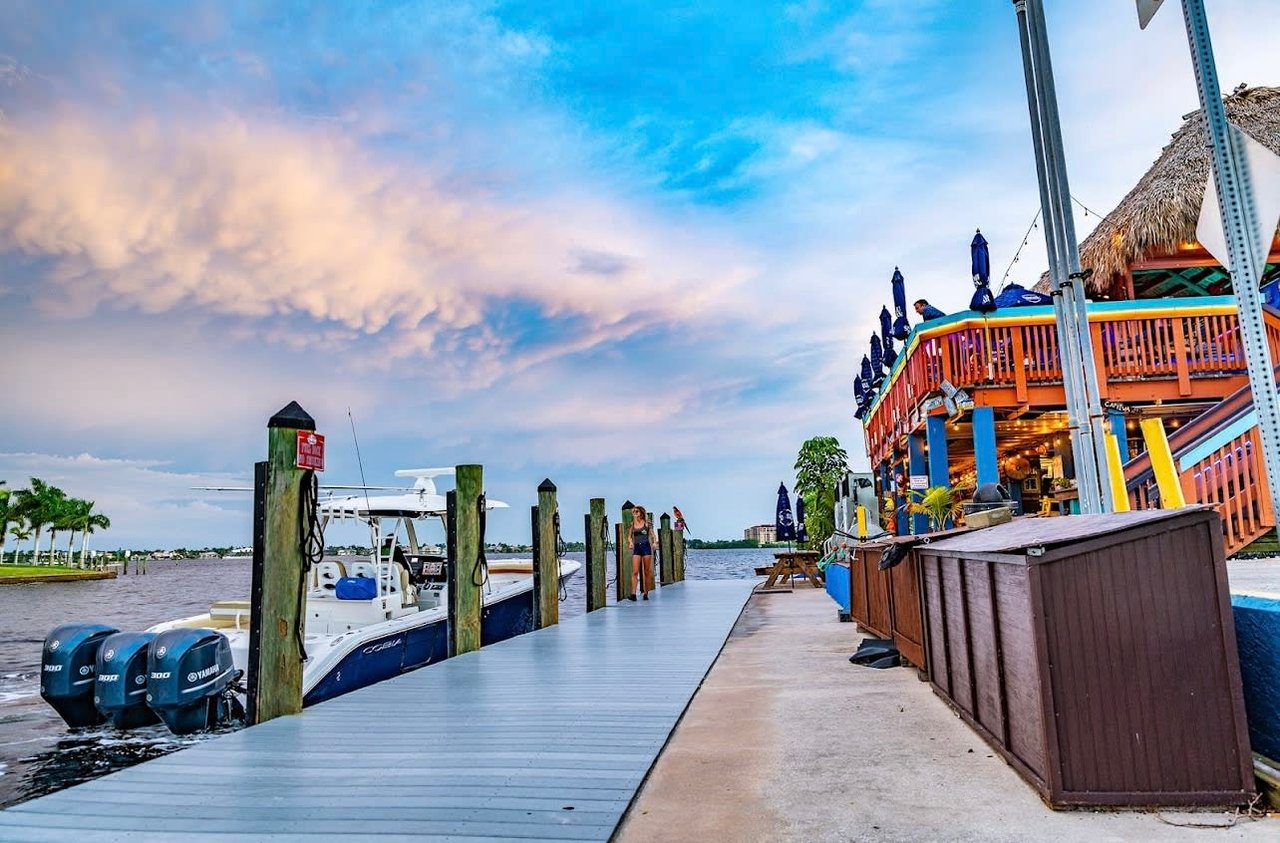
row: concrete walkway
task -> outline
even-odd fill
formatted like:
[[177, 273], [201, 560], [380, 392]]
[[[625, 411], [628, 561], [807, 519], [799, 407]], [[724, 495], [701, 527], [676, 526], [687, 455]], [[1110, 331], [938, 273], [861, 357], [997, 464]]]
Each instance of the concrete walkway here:
[[[852, 666], [847, 660], [860, 639], [852, 624], [837, 622], [835, 606], [825, 593], [799, 588], [791, 594], [754, 595], [721, 654], [633, 804], [618, 834], [621, 841], [1079, 840], [1280, 840], [1280, 818], [1254, 820], [1221, 813], [1057, 812], [1047, 809], [1036, 794], [909, 669], [877, 670]], [[1191, 823], [1230, 826], [1218, 829], [1190, 828]]]

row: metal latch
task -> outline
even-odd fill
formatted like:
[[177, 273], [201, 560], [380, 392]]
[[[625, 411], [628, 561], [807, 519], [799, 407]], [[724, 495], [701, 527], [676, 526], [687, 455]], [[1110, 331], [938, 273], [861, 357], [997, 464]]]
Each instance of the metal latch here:
[[1046, 549], [1042, 546], [1037, 546], [1033, 547], [1029, 547], [1026, 552], [1028, 556], [1039, 557], [1044, 555]]

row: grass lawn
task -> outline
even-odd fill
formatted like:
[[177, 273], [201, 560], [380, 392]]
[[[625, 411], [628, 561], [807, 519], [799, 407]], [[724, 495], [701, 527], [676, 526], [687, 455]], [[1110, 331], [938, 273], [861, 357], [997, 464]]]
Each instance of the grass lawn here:
[[70, 573], [85, 573], [85, 569], [78, 569], [60, 565], [22, 565], [0, 564], [0, 577], [10, 577]]

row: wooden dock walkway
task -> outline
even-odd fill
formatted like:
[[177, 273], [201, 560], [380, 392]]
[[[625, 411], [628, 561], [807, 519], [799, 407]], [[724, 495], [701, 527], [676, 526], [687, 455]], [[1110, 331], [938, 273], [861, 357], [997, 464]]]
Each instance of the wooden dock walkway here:
[[657, 590], [650, 601], [613, 606], [354, 692], [290, 716], [220, 738], [0, 812], [0, 841], [208, 841], [467, 840], [608, 840], [692, 697], [715, 660], [749, 596], [755, 581], [686, 581]]

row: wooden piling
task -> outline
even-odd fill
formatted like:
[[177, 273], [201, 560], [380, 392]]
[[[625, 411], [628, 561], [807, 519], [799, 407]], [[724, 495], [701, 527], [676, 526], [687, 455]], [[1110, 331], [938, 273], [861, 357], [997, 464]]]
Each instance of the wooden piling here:
[[684, 535], [683, 532], [673, 535], [673, 551], [674, 573], [675, 581], [678, 582], [685, 580], [685, 554], [686, 548]]
[[559, 611], [559, 590], [558, 529], [559, 519], [556, 486], [548, 477], [538, 487], [538, 523], [537, 542], [534, 548], [535, 592], [535, 628], [544, 628], [558, 623]]
[[671, 515], [664, 513], [660, 516], [659, 539], [660, 571], [660, 584], [665, 586], [675, 582], [674, 554], [673, 535], [671, 525]]
[[584, 516], [586, 552], [586, 596], [588, 612], [604, 608], [607, 602], [607, 554], [606, 501], [602, 498], [591, 498], [590, 503], [590, 512]]
[[251, 652], [256, 652], [256, 663], [250, 664], [250, 675], [256, 675], [252, 722], [259, 723], [301, 711], [302, 703], [305, 562], [303, 557], [304, 529], [315, 513], [304, 513], [303, 482], [313, 476], [297, 467], [297, 431], [315, 431], [315, 420], [293, 401], [268, 421], [268, 453], [263, 500], [261, 587], [251, 605]]
[[623, 536], [621, 523], [614, 524], [615, 544], [615, 600], [618, 601], [625, 599], [625, 594], [624, 590], [625, 586], [622, 575], [623, 565], [622, 557], [623, 551]]
[[620, 585], [619, 590], [619, 599], [631, 599], [635, 597], [633, 545], [632, 540], [633, 516], [633, 503], [628, 499], [623, 505], [621, 516], [621, 537], [619, 543], [619, 563], [617, 577]]
[[477, 650], [481, 647], [482, 592], [487, 573], [482, 563], [484, 535], [481, 526], [483, 499], [483, 468], [479, 465], [458, 465], [455, 474], [454, 513], [449, 545], [451, 552], [448, 562], [449, 655], [453, 656]]

